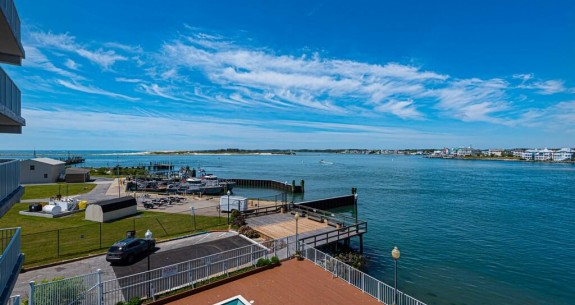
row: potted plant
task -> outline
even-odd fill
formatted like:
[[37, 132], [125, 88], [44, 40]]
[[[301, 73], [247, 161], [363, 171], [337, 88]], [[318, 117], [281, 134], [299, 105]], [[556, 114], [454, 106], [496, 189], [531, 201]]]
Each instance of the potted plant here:
[[296, 259], [300, 261], [304, 259], [304, 257], [302, 255], [300, 250], [296, 250], [295, 255], [294, 255]]

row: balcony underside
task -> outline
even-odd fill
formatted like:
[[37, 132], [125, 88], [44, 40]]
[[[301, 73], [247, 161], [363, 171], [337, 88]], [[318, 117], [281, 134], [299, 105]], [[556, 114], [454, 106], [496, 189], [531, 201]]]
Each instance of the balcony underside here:
[[15, 65], [21, 65], [21, 61], [25, 56], [24, 48], [19, 40], [14, 33], [7, 20], [4, 14], [0, 14], [0, 62], [3, 62]]
[[22, 131], [22, 126], [26, 125], [25, 119], [18, 115], [13, 112], [6, 107], [0, 104], [0, 133], [11, 133], [20, 134]]

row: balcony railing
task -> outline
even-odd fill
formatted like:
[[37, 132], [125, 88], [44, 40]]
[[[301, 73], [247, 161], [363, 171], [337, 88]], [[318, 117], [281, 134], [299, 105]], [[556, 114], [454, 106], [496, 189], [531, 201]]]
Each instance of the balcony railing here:
[[0, 115], [3, 115], [14, 121], [15, 124], [25, 125], [25, 120], [21, 116], [21, 93], [19, 89], [12, 80], [1, 67], [0, 70]]
[[20, 184], [20, 175], [19, 160], [12, 160], [0, 159], [0, 202], [1, 202], [19, 188]]
[[21, 252], [20, 247], [20, 236], [21, 228], [9, 228], [7, 229], [0, 229], [0, 243], [2, 254], [0, 257], [0, 304], [6, 304], [10, 298], [11, 293], [18, 276], [19, 271], [24, 261], [24, 256]]
[[2, 217], [15, 203], [19, 201], [21, 197], [24, 193], [24, 188], [20, 184], [20, 175], [19, 160], [10, 160], [0, 159], [0, 217]]
[[20, 19], [15, 5], [13, 0], [0, 0], [0, 7], [7, 19], [7, 21], [15, 36], [19, 42], [21, 37], [20, 24]]

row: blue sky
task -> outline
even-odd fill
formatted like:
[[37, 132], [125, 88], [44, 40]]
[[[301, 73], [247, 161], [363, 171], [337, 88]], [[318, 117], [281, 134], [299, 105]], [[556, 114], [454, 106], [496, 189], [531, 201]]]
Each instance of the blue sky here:
[[22, 135], [1, 135], [2, 149], [99, 149], [178, 150], [233, 148], [257, 149], [274, 148], [417, 148], [472, 145], [479, 148], [511, 147], [575, 147], [575, 1], [112, 1], [16, 1], [22, 23], [22, 40], [27, 54], [22, 67], [3, 65], [22, 91], [23, 117], [28, 121]]

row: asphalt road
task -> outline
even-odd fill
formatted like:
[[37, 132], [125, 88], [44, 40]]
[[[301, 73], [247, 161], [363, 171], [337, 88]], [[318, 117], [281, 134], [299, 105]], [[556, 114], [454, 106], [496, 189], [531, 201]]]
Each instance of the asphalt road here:
[[[150, 257], [150, 270], [167, 266], [226, 251], [236, 249], [253, 244], [241, 236], [234, 236], [226, 238], [212, 241], [183, 247], [154, 253]], [[148, 263], [147, 256], [141, 256], [136, 262], [131, 265], [116, 265], [112, 267], [117, 278], [146, 271], [148, 270], [147, 263]]]

